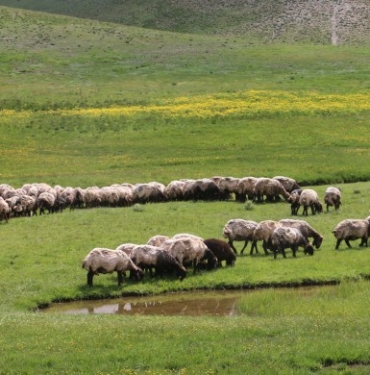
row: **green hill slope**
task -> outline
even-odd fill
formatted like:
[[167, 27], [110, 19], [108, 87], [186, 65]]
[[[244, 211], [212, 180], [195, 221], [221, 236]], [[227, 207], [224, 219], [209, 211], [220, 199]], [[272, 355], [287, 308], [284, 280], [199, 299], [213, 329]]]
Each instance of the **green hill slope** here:
[[214, 1], [194, 0], [146, 0], [142, 1], [132, 0], [67, 0], [63, 1], [49, 0], [1, 0], [0, 5], [85, 18], [122, 24], [132, 26], [177, 32], [228, 36], [236, 35], [266, 43], [276, 42], [297, 43], [307, 42], [312, 43], [340, 45], [347, 44], [368, 44], [370, 40], [370, 30], [368, 26], [370, 21], [370, 5], [368, 0], [345, 0], [341, 1], [331, 0], [247, 0], [218, 0]]

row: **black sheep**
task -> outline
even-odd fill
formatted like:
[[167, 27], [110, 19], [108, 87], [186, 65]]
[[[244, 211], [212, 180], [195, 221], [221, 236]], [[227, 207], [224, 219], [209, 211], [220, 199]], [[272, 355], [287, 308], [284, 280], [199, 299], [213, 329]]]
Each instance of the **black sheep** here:
[[230, 245], [226, 242], [215, 238], [210, 238], [203, 241], [206, 245], [212, 252], [216, 257], [218, 260], [220, 268], [221, 266], [222, 268], [222, 261], [226, 261], [226, 265], [228, 265], [233, 266], [236, 260], [236, 256]]

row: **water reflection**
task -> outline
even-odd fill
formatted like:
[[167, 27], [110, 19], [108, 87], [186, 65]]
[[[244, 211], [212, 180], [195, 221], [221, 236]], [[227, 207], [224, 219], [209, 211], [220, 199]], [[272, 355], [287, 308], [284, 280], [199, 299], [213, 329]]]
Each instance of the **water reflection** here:
[[184, 293], [164, 296], [142, 297], [127, 297], [119, 299], [109, 300], [77, 301], [79, 302], [55, 304], [42, 311], [49, 312], [54, 312], [69, 314], [111, 314], [134, 315], [164, 315], [203, 316], [207, 315], [218, 316], [234, 316], [238, 314], [237, 307], [238, 301], [245, 292], [222, 292], [189, 293]]

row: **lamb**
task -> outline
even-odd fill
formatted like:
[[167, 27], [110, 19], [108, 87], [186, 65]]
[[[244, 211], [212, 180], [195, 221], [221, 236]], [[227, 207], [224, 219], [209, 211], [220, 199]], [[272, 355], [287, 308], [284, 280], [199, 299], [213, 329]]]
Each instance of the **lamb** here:
[[352, 248], [352, 247], [349, 241], [355, 240], [361, 238], [360, 246], [368, 246], [368, 238], [370, 234], [370, 215], [365, 219], [346, 219], [337, 224], [333, 231], [334, 236], [337, 240], [335, 249], [338, 250], [340, 243], [344, 240], [348, 247], [348, 248]]
[[210, 239], [205, 239], [204, 242], [206, 245], [212, 252], [216, 257], [218, 259], [218, 263], [219, 267], [222, 267], [222, 261], [225, 261], [227, 266], [232, 266], [234, 265], [236, 260], [236, 256], [233, 250], [227, 242], [214, 238], [208, 238]]
[[218, 264], [218, 260], [209, 248], [208, 249], [203, 240], [183, 237], [184, 238], [173, 238], [166, 241], [160, 247], [167, 251], [176, 258], [179, 263], [184, 266], [188, 264], [193, 264], [193, 273], [195, 274], [198, 269], [200, 265], [204, 260], [207, 264], [207, 268], [210, 269], [216, 268]]
[[312, 189], [303, 189], [300, 195], [299, 201], [299, 205], [304, 207], [303, 208], [303, 215], [308, 216], [308, 208], [311, 207], [311, 211], [314, 216], [317, 213], [321, 213], [322, 211], [322, 204], [320, 203], [318, 195], [316, 191]]
[[241, 254], [243, 254], [244, 250], [248, 244], [249, 241], [253, 241], [251, 250], [250, 254], [252, 254], [255, 247], [257, 252], [256, 242], [254, 242], [253, 235], [254, 231], [258, 224], [257, 222], [251, 220], [237, 219], [232, 219], [227, 222], [223, 229], [223, 237], [228, 239], [228, 243], [233, 250], [236, 255], [237, 251], [233, 244], [234, 241], [244, 241], [244, 245], [241, 250]]
[[323, 240], [323, 236], [311, 227], [307, 222], [302, 220], [288, 219], [283, 219], [279, 221], [283, 226], [298, 228], [306, 239], [313, 238], [313, 243], [312, 241], [313, 247], [314, 245], [316, 249], [319, 249], [321, 245]]
[[127, 254], [119, 250], [113, 250], [105, 248], [93, 248], [85, 258], [82, 263], [82, 268], [88, 271], [87, 276], [87, 286], [93, 286], [93, 279], [94, 275], [104, 274], [108, 273], [117, 272], [118, 287], [122, 285], [125, 271], [131, 270], [135, 276], [139, 281], [143, 275], [143, 271], [138, 267], [134, 263]]
[[[253, 240], [256, 244], [259, 241], [263, 241], [263, 248], [266, 255], [268, 255], [268, 249], [272, 250], [271, 239], [272, 234], [276, 228], [282, 226], [280, 222], [272, 220], [265, 220], [258, 223], [258, 224], [255, 229], [252, 236]], [[257, 249], [257, 245], [256, 248], [257, 253]]]
[[286, 227], [282, 226], [275, 229], [271, 236], [271, 242], [273, 247], [274, 255], [275, 260], [278, 252], [281, 252], [284, 258], [286, 258], [285, 249], [290, 247], [293, 253], [293, 257], [296, 257], [296, 253], [299, 247], [303, 247], [305, 254], [314, 255], [314, 249], [312, 245], [302, 233], [296, 228]]
[[334, 206], [336, 212], [339, 208], [341, 204], [341, 193], [339, 189], [335, 187], [328, 187], [325, 192], [324, 201], [326, 205], [327, 211], [328, 213], [330, 207]]
[[165, 235], [155, 235], [150, 238], [147, 243], [149, 245], [155, 246], [159, 246], [164, 242], [169, 239], [170, 239], [170, 237]]
[[155, 274], [159, 276], [163, 276], [163, 274], [168, 273], [176, 272], [179, 279], [181, 282], [186, 276], [187, 272], [186, 268], [182, 266], [174, 256], [167, 251], [162, 248], [155, 246], [144, 244], [146, 245], [139, 245], [133, 248], [130, 257], [135, 264], [141, 268], [145, 270], [149, 270], [151, 276], [153, 276], [153, 267], [155, 270]]
[[7, 202], [1, 197], [0, 198], [0, 218], [1, 220], [5, 220], [6, 223], [8, 223], [10, 216], [10, 208]]
[[267, 178], [260, 178], [257, 182], [254, 189], [253, 195], [254, 199], [258, 202], [262, 202], [265, 195], [267, 201], [273, 201], [280, 200], [280, 194], [286, 199], [288, 199], [290, 195], [279, 181], [275, 179]]

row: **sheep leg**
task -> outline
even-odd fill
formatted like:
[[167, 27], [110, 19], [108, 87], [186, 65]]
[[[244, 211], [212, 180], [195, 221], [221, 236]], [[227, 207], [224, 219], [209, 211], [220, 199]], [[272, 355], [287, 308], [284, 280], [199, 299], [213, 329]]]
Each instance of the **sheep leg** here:
[[337, 250], [338, 249], [340, 244], [342, 241], [342, 239], [338, 239], [336, 245], [335, 249]]
[[346, 245], [347, 243], [348, 248], [352, 248], [351, 244], [350, 243], [348, 238], [346, 238], [345, 241]]
[[362, 237], [361, 241], [360, 246], [364, 246], [367, 247], [368, 245], [368, 241], [367, 237]]
[[246, 240], [242, 249], [241, 250], [240, 254], [243, 254], [244, 251], [247, 246], [249, 241], [247, 240]]
[[124, 276], [122, 271], [117, 271], [117, 278], [118, 286], [121, 286], [123, 283]]
[[296, 257], [296, 251], [298, 250], [297, 247], [298, 246], [292, 246], [291, 248], [293, 253], [293, 257]]
[[93, 286], [93, 277], [95, 274], [96, 273], [90, 270], [87, 274], [87, 285], [89, 286]]
[[260, 253], [258, 252], [257, 241], [252, 241], [252, 247], [251, 245], [250, 255], [252, 255], [254, 250], [257, 252], [255, 253]]
[[229, 240], [229, 242], [228, 242], [230, 246], [233, 250], [236, 255], [237, 253], [237, 251], [233, 244], [233, 241]]

